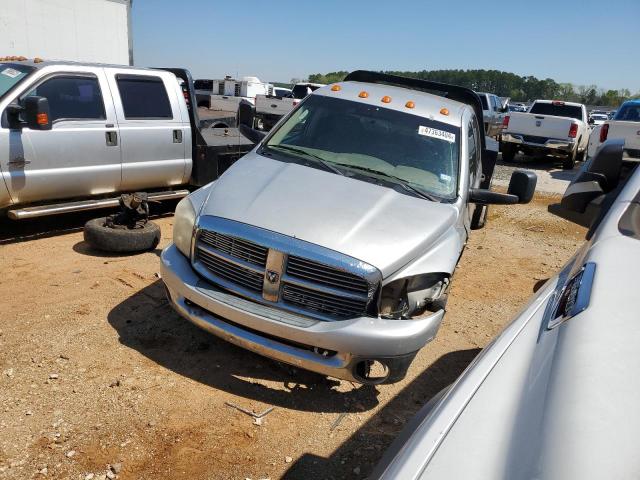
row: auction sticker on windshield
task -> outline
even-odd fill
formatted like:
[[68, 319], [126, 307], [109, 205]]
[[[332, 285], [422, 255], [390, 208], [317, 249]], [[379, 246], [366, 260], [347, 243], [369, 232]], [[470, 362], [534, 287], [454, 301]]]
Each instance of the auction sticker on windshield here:
[[430, 127], [424, 126], [419, 126], [418, 130], [418, 134], [421, 135], [444, 140], [451, 143], [455, 143], [455, 134]]
[[1, 71], [2, 74], [11, 78], [15, 78], [19, 76], [21, 73], [21, 72], [12, 68], [7, 68]]

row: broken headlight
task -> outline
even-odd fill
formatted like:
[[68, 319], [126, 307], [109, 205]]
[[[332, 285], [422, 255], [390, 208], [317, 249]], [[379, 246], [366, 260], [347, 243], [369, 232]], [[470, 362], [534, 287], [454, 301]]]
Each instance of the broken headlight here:
[[434, 312], [445, 308], [449, 283], [449, 276], [441, 273], [429, 273], [395, 280], [384, 286], [381, 293], [379, 314], [382, 318], [399, 319], [406, 319], [419, 316], [427, 311]]

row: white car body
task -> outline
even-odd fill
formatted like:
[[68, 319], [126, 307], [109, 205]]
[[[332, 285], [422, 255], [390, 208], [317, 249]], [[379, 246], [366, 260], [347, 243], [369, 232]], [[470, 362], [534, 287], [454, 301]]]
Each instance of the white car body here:
[[[640, 423], [637, 401], [640, 396], [640, 378], [636, 373], [640, 367], [640, 325], [638, 321], [637, 266], [640, 261], [640, 170], [636, 169], [609, 207], [599, 225], [589, 231], [588, 240], [557, 276], [547, 282], [506, 329], [484, 349], [446, 393], [430, 402], [391, 448], [371, 478], [388, 480], [473, 479], [517, 480], [522, 479], [628, 479], [640, 477], [640, 459], [636, 441]], [[561, 301], [567, 298], [575, 298], [575, 302]], [[563, 298], [565, 292], [577, 293]]]

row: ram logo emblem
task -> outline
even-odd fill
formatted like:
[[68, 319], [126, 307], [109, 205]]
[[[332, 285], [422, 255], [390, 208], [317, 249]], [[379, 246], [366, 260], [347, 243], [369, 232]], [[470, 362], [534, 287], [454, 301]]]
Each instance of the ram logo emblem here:
[[274, 284], [278, 282], [279, 276], [278, 272], [273, 271], [271, 270], [267, 270], [266, 274], [268, 282]]

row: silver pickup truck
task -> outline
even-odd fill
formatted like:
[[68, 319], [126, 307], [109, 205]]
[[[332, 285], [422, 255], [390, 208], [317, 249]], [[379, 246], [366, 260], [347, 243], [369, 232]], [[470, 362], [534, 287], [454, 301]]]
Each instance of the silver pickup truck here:
[[237, 130], [201, 129], [194, 101], [195, 93], [189, 72], [182, 69], [146, 69], [121, 66], [33, 60], [22, 57], [0, 58], [0, 211], [14, 220], [67, 212], [117, 206], [117, 195], [122, 192], [143, 190], [152, 191], [150, 198], [157, 200], [182, 197], [190, 191], [184, 187], [204, 185], [214, 179], [252, 146]]
[[175, 210], [173, 243], [161, 253], [161, 273], [171, 303], [180, 315], [219, 337], [260, 354], [326, 375], [371, 384], [402, 380], [416, 353], [435, 336], [443, 317], [451, 279], [472, 227], [485, 223], [483, 218], [473, 219], [477, 207], [491, 203], [526, 203], [533, 197], [535, 174], [516, 170], [507, 194], [488, 190], [498, 150], [487, 151], [482, 125], [482, 106], [476, 94], [466, 88], [358, 70], [343, 81], [317, 90], [301, 102], [267, 137], [243, 124], [240, 130], [260, 145], [233, 165], [222, 177], [182, 200]]

